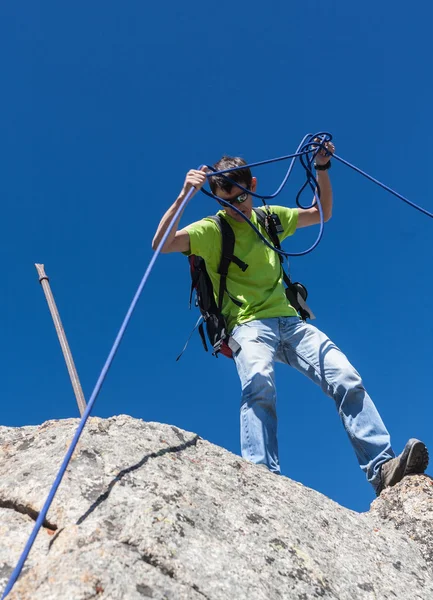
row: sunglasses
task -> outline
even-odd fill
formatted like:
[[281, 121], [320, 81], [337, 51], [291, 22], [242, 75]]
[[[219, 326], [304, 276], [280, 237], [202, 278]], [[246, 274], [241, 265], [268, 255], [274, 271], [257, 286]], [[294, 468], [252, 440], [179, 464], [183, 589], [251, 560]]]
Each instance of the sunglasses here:
[[245, 202], [248, 198], [249, 194], [248, 192], [244, 192], [238, 196], [231, 199], [228, 199], [225, 201], [232, 205], [235, 203], [241, 204]]

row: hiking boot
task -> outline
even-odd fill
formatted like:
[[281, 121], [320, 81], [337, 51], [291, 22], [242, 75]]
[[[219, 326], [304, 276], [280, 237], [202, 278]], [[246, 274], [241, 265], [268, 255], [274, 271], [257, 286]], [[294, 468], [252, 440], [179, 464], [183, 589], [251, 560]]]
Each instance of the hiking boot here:
[[424, 443], [412, 437], [407, 443], [402, 453], [397, 457], [389, 460], [381, 465], [380, 474], [380, 483], [376, 491], [378, 497], [384, 488], [394, 486], [403, 479], [406, 475], [415, 474], [423, 474], [427, 467], [429, 460], [429, 456], [427, 448]]

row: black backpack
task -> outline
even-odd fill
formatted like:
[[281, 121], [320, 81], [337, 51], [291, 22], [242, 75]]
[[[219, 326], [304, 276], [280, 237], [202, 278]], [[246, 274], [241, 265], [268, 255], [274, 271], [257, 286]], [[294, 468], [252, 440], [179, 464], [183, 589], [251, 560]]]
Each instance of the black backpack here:
[[[217, 358], [219, 353], [230, 358], [240, 349], [239, 345], [227, 332], [225, 319], [222, 313], [222, 305], [225, 292], [236, 305], [243, 306], [240, 302], [230, 294], [227, 288], [227, 278], [229, 265], [232, 262], [244, 272], [249, 266], [233, 254], [235, 243], [234, 232], [226, 220], [218, 215], [209, 216], [217, 225], [222, 235], [222, 245], [221, 258], [218, 272], [220, 276], [220, 285], [216, 302], [213, 287], [203, 258], [192, 254], [188, 258], [190, 266], [191, 282], [190, 307], [194, 290], [196, 294], [196, 305], [200, 310], [201, 314], [182, 351], [176, 360], [179, 360], [185, 349], [193, 332], [198, 327], [199, 332], [205, 351], [208, 350], [203, 324], [205, 322], [207, 335], [213, 350], [212, 354]], [[312, 312], [305, 302], [308, 294], [306, 288], [298, 282], [293, 283], [283, 268], [283, 279], [286, 286], [286, 295], [290, 303], [299, 313], [302, 319], [315, 318]], [[254, 208], [259, 223], [265, 230], [276, 248], [280, 249], [280, 244], [274, 218], [269, 212], [259, 208]], [[280, 260], [283, 264], [283, 257], [279, 254]]]

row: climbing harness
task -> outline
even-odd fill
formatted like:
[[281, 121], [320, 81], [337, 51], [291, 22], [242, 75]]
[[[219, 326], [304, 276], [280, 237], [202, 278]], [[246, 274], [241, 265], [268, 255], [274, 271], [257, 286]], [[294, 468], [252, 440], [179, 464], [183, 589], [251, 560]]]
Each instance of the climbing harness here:
[[[10, 577], [2, 596], [1, 600], [4, 600], [12, 589], [20, 574], [38, 533], [46, 518], [49, 509], [62, 480], [96, 400], [122, 340], [135, 308], [156, 261], [169, 236], [182, 212], [191, 199], [195, 191], [193, 187], [186, 195], [176, 211], [149, 263], [135, 294], [99, 376], [77, 429], [46, 500], [36, 520], [35, 524], [23, 551]], [[298, 207], [306, 208], [300, 204], [300, 196], [303, 190], [307, 187], [313, 188], [315, 200], [312, 206], [317, 205], [321, 217], [319, 234], [313, 245], [305, 251], [296, 253], [288, 253], [274, 247], [262, 234], [235, 206], [230, 207], [241, 215], [260, 236], [266, 244], [282, 256], [300, 256], [312, 251], [318, 244], [323, 234], [323, 213], [320, 202], [320, 193], [316, 192], [317, 182], [313, 173], [314, 165], [314, 159], [318, 151], [325, 149], [325, 143], [331, 140], [332, 136], [324, 131], [314, 135], [309, 134], [304, 137], [295, 154], [285, 156], [246, 165], [242, 168], [250, 168], [285, 160], [292, 159], [288, 170], [278, 189], [272, 196], [259, 196], [236, 183], [237, 186], [255, 196], [264, 199], [271, 199], [278, 195], [285, 185], [290, 175], [297, 157], [306, 170], [307, 180], [303, 187], [298, 194], [296, 200]], [[376, 179], [333, 153], [333, 158], [349, 167], [427, 216], [433, 218], [432, 213], [412, 202]], [[218, 172], [214, 170], [207, 176], [224, 175], [229, 178], [230, 171], [238, 170], [239, 166], [231, 169], [226, 169]], [[222, 206], [231, 206], [228, 202], [216, 197]], [[214, 197], [210, 192], [206, 193]]]

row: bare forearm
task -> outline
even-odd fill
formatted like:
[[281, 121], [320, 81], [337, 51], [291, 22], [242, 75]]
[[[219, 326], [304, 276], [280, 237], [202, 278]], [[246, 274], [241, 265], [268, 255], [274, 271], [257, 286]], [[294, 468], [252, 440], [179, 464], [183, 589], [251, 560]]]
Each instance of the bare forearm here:
[[[164, 215], [160, 222], [152, 242], [152, 247], [155, 251], [165, 234], [169, 226], [186, 197], [191, 190], [190, 199], [193, 197], [206, 181], [206, 167], [203, 167], [199, 170], [191, 170], [187, 173], [184, 184], [180, 193], [176, 200]], [[182, 209], [173, 225], [161, 251], [164, 252], [187, 252], [189, 249], [189, 236], [187, 232], [180, 231], [178, 234], [178, 227], [183, 211]]]
[[327, 170], [317, 170], [317, 180], [320, 190], [320, 199], [323, 211], [325, 221], [329, 220], [332, 215], [333, 199], [332, 188], [329, 175]]
[[[180, 194], [171, 207], [167, 211], [162, 218], [159, 224], [152, 242], [152, 248], [156, 250], [174, 217], [182, 202], [185, 198], [185, 194]], [[174, 224], [161, 251], [163, 252], [166, 247], [170, 246], [174, 239], [177, 231], [180, 220], [184, 211], [182, 210], [179, 215]]]

